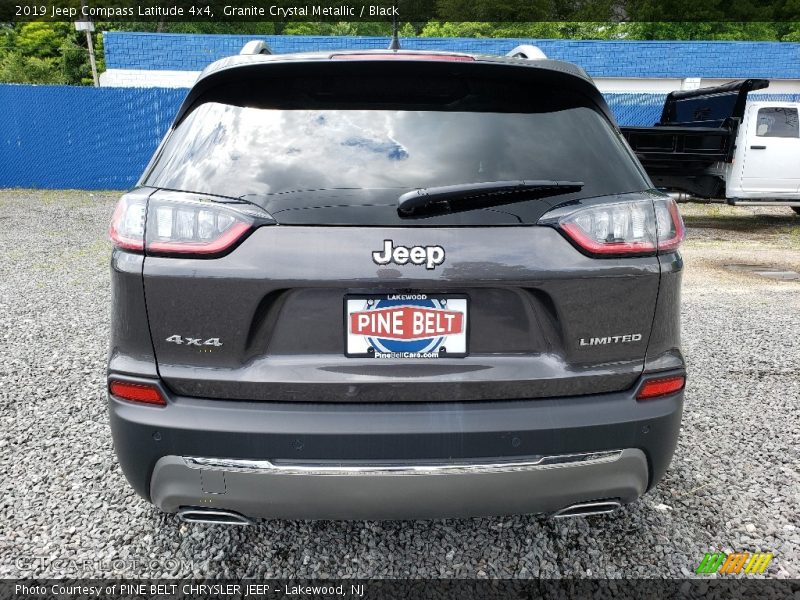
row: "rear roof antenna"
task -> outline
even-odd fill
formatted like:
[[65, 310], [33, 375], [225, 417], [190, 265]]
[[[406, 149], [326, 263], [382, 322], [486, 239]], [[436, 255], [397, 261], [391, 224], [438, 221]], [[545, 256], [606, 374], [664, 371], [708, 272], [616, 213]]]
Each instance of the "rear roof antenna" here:
[[391, 50], [400, 50], [401, 47], [398, 35], [397, 10], [397, 1], [393, 2], [392, 28], [392, 37], [388, 49]]

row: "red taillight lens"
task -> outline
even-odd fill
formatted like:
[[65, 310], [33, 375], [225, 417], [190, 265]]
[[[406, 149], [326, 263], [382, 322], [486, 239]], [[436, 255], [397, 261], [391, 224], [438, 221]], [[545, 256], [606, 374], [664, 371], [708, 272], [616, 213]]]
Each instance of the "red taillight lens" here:
[[670, 198], [656, 200], [654, 204], [656, 215], [658, 238], [658, 247], [661, 252], [674, 250], [678, 247], [685, 237], [685, 227], [676, 202]]
[[134, 402], [156, 405], [165, 406], [166, 402], [159, 388], [153, 384], [147, 384], [133, 383], [121, 381], [112, 381], [109, 386], [109, 390], [112, 395], [122, 399]]
[[649, 399], [667, 395], [677, 392], [683, 389], [685, 385], [685, 375], [656, 379], [652, 379], [645, 382], [640, 389], [636, 397], [639, 400]]
[[146, 212], [146, 199], [126, 195], [121, 198], [112, 217], [109, 233], [110, 239], [117, 247], [128, 250], [143, 250]]
[[330, 58], [336, 60], [408, 60], [431, 61], [472, 62], [476, 59], [472, 56], [462, 55], [456, 55], [429, 53], [390, 52], [377, 52], [375, 53], [350, 53], [332, 54]]
[[587, 254], [602, 257], [629, 255], [648, 255], [676, 249], [684, 237], [684, 227], [675, 203], [672, 199], [647, 197], [623, 202], [594, 204], [574, 209], [565, 206], [545, 216], [539, 223], [555, 225], [578, 247]]

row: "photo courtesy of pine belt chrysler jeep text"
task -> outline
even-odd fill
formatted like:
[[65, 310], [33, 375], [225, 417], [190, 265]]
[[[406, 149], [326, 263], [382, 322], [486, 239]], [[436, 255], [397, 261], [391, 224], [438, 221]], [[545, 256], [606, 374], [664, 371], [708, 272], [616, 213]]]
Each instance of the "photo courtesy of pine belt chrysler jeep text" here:
[[244, 54], [215, 62], [197, 80], [135, 189], [122, 196], [111, 223], [113, 307], [108, 383], [111, 430], [120, 466], [135, 491], [161, 509], [190, 521], [247, 524], [254, 518], [393, 519], [532, 513], [571, 516], [610, 512], [655, 487], [669, 465], [680, 429], [685, 371], [679, 338], [682, 221], [674, 201], [656, 190], [622, 136], [603, 98], [587, 75], [575, 65], [550, 60], [402, 51], [338, 52], [299, 55]]

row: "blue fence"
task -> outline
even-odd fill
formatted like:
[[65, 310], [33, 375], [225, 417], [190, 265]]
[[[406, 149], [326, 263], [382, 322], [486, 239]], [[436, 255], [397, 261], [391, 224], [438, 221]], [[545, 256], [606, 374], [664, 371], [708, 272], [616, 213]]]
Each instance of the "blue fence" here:
[[[0, 85], [0, 185], [0, 189], [10, 187], [96, 189], [128, 189], [135, 183], [170, 124], [187, 91], [183, 89], [149, 88], [99, 88], [56, 86]], [[664, 97], [657, 94], [607, 94], [606, 98], [621, 125], [649, 125], [658, 120]], [[800, 101], [800, 96], [755, 95], [753, 99], [767, 99]]]
[[65, 188], [86, 189], [126, 189], [134, 184], [171, 122], [187, 90], [158, 88], [100, 88], [56, 86], [0, 85], [0, 182], [0, 187]]
[[[443, 50], [496, 55], [505, 54], [520, 43], [538, 45], [548, 57], [580, 64], [592, 77], [707, 78], [800, 78], [800, 43], [733, 41], [614, 41], [490, 38], [402, 38], [402, 48], [422, 50]], [[390, 39], [383, 37], [351, 36], [265, 36], [143, 33], [137, 32], [104, 32], [104, 46], [107, 68], [159, 70], [200, 70], [214, 60], [237, 53], [246, 42], [255, 39], [265, 39], [276, 53], [302, 52], [344, 49], [385, 49]]]

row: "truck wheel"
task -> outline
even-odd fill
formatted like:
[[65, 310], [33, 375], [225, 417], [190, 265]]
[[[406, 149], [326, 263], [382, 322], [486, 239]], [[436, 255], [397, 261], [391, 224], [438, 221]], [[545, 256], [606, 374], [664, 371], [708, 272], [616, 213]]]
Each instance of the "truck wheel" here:
[[790, 207], [794, 210], [795, 214], [796, 212], [799, 216], [800, 214], [800, 207], [796, 206], [792, 206], [794, 207]]

